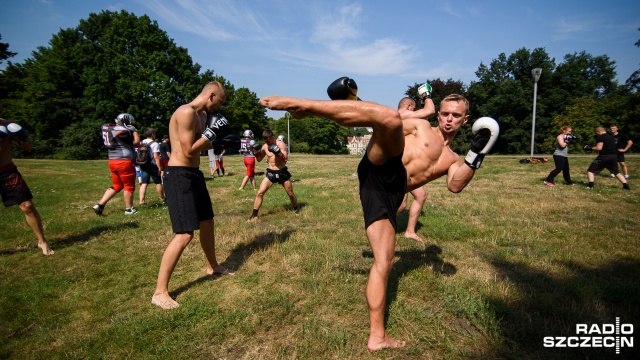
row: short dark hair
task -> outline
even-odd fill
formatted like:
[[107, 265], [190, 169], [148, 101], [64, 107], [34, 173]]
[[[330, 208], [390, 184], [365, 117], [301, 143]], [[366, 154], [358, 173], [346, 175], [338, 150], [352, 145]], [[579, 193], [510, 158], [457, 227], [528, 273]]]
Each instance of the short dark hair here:
[[144, 131], [143, 136], [146, 138], [150, 137], [156, 133], [154, 129], [150, 128], [146, 128]]
[[273, 131], [271, 130], [264, 130], [262, 136], [263, 139], [266, 139], [274, 136]]

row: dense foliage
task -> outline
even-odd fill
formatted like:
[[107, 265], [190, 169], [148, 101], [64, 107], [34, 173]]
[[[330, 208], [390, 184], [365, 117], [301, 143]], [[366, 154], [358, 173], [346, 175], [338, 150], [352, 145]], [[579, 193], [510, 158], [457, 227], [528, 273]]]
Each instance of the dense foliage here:
[[[240, 135], [244, 129], [250, 129], [259, 136], [266, 127], [286, 136], [289, 123], [291, 151], [321, 154], [346, 154], [346, 137], [352, 135], [361, 135], [362, 130], [341, 128], [331, 121], [314, 117], [288, 123], [286, 115], [279, 119], [267, 119], [265, 109], [259, 106], [257, 95], [246, 88], [235, 89], [234, 85], [210, 70], [201, 71], [201, 66], [193, 62], [186, 49], [178, 46], [146, 15], [139, 17], [126, 11], [116, 12], [104, 11], [99, 14], [91, 14], [75, 28], [63, 29], [52, 37], [48, 47], [39, 47], [25, 63], [15, 64], [10, 62], [0, 74], [0, 99], [5, 105], [5, 117], [19, 121], [30, 133], [34, 141], [34, 151], [29, 156], [74, 159], [91, 159], [105, 156], [98, 132], [100, 124], [112, 121], [119, 112], [129, 112], [136, 117], [138, 128], [153, 127], [160, 134], [166, 133], [169, 119], [175, 108], [195, 97], [207, 81], [219, 80], [228, 91], [228, 99], [221, 112], [231, 120], [231, 131]], [[464, 94], [470, 101], [471, 122], [482, 116], [491, 116], [500, 122], [501, 135], [492, 152], [506, 154], [529, 154], [532, 134], [534, 80], [531, 74], [533, 68], [542, 68], [542, 74], [537, 84], [537, 100], [535, 130], [535, 153], [548, 153], [554, 149], [554, 140], [561, 126], [570, 125], [581, 139], [579, 145], [591, 140], [594, 126], [616, 124], [638, 144], [640, 133], [640, 70], [635, 72], [622, 86], [616, 83], [615, 62], [605, 55], [593, 56], [585, 52], [567, 54], [559, 65], [542, 47], [531, 50], [523, 48], [509, 55], [502, 53], [488, 65], [481, 63], [476, 73], [477, 80], [468, 85], [456, 80], [426, 79], [433, 87], [433, 99], [437, 108], [442, 98], [451, 93]], [[467, 150], [472, 136], [469, 126], [464, 126], [452, 145], [454, 151], [461, 153]], [[8, 50], [8, 44], [0, 43], [0, 62], [16, 55]], [[418, 82], [407, 87], [405, 95], [417, 98]]]

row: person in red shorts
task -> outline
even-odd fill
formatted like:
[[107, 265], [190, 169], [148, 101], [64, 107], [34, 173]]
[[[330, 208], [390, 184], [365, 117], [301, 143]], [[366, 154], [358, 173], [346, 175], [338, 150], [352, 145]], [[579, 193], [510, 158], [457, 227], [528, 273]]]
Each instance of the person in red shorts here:
[[253, 139], [253, 132], [250, 130], [245, 130], [243, 134], [243, 138], [241, 140], [241, 146], [240, 150], [244, 157], [244, 162], [246, 169], [246, 174], [240, 186], [239, 190], [243, 190], [247, 183], [250, 181], [252, 185], [254, 190], [256, 190], [255, 177], [255, 157], [252, 146], [255, 142]]
[[[112, 185], [105, 192], [103, 196], [98, 203], [92, 207], [97, 216], [102, 215], [105, 205], [118, 193], [124, 189], [125, 215], [132, 215], [138, 212], [133, 206], [133, 197], [137, 175], [133, 160], [135, 156], [134, 148], [140, 144], [140, 138], [138, 132], [134, 126], [135, 120], [133, 116], [127, 113], [122, 113], [115, 118], [116, 126], [111, 130], [112, 140], [108, 147], [109, 164], [112, 180]], [[103, 134], [103, 138], [108, 137]]]
[[33, 196], [29, 188], [12, 160], [12, 156], [11, 149], [13, 141], [16, 141], [24, 151], [30, 151], [32, 147], [32, 143], [24, 129], [20, 125], [2, 118], [3, 107], [0, 102], [0, 195], [5, 207], [17, 205], [24, 214], [28, 225], [31, 227], [38, 240], [38, 246], [42, 251], [44, 255], [52, 255], [54, 252], [45, 239], [44, 232], [40, 215], [32, 201]]

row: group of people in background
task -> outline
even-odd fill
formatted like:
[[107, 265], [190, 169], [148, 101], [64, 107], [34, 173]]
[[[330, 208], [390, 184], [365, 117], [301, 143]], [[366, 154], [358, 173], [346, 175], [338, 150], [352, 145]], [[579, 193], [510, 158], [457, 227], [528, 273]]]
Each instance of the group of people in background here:
[[[608, 133], [603, 126], [598, 126], [595, 130], [594, 138], [596, 145], [586, 145], [582, 148], [587, 151], [599, 151], [598, 155], [590, 165], [587, 171], [588, 189], [593, 189], [595, 182], [595, 176], [603, 170], [607, 168], [613, 178], [617, 178], [622, 184], [624, 190], [631, 190], [626, 179], [629, 179], [628, 168], [625, 161], [625, 154], [633, 144], [631, 140], [626, 134], [619, 132], [618, 126], [614, 124], [610, 126], [611, 134]], [[571, 180], [568, 156], [568, 151], [569, 145], [573, 144], [578, 138], [571, 133], [573, 129], [569, 126], [563, 126], [560, 133], [556, 138], [555, 146], [556, 146], [553, 156], [555, 167], [548, 175], [543, 184], [551, 187], [555, 186], [554, 179], [562, 171], [564, 180], [567, 185], [573, 186], [577, 185]], [[623, 173], [619, 172], [621, 167]]]
[[[121, 113], [116, 118], [113, 127], [108, 124], [102, 125], [102, 133], [103, 141], [108, 150], [109, 166], [111, 174], [112, 184], [105, 192], [99, 202], [92, 207], [97, 216], [102, 215], [106, 205], [116, 194], [123, 190], [125, 205], [124, 215], [132, 215], [138, 212], [133, 203], [136, 177], [139, 184], [139, 205], [146, 205], [146, 190], [152, 180], [159, 198], [164, 204], [165, 200], [162, 178], [171, 155], [171, 149], [168, 135], [165, 135], [159, 144], [156, 140], [156, 130], [149, 128], [145, 129], [143, 133], [144, 139], [141, 139], [135, 125], [135, 119], [131, 114]], [[136, 163], [138, 151], [143, 145], [147, 148], [149, 159], [142, 163]]]

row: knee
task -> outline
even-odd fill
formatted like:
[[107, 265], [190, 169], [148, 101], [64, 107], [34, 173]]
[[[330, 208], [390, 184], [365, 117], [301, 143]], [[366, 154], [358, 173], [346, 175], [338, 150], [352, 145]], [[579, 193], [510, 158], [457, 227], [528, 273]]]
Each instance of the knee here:
[[35, 206], [31, 200], [27, 200], [29, 201], [25, 201], [19, 204], [19, 208], [27, 215], [35, 214], [36, 210]]
[[115, 193], [118, 193], [125, 187], [121, 184], [116, 184], [112, 186], [108, 189], [112, 189]]

